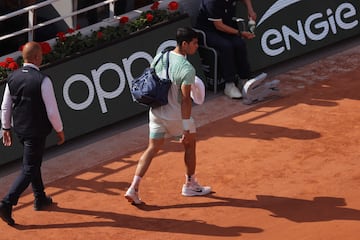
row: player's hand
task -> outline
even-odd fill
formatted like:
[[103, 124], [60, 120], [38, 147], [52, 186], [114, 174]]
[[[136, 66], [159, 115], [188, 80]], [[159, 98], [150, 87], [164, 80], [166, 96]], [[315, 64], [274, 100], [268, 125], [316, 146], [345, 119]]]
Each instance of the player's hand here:
[[190, 135], [189, 131], [184, 131], [184, 132], [180, 140], [181, 143], [185, 145], [189, 143], [189, 133]]
[[241, 36], [246, 39], [251, 39], [255, 38], [255, 34], [252, 33], [247, 31], [243, 31], [242, 33], [241, 31]]

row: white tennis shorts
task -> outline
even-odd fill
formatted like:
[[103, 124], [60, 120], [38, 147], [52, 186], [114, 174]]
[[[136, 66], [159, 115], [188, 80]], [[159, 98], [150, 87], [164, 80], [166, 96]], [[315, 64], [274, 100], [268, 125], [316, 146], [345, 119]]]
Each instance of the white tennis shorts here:
[[[182, 120], [165, 120], [160, 118], [156, 116], [150, 111], [149, 112], [149, 137], [152, 139], [161, 139], [167, 137], [174, 137], [179, 138], [181, 137], [183, 133], [183, 129]], [[196, 133], [196, 127], [193, 118], [190, 118], [191, 122], [190, 127], [190, 133]]]

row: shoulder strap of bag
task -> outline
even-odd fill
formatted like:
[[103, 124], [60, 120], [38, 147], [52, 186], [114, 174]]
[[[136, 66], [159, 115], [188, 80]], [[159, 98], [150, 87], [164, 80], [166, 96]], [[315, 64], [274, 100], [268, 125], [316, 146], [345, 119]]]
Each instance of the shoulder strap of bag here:
[[166, 50], [168, 51], [162, 51], [161, 55], [157, 60], [154, 65], [154, 68], [163, 57], [166, 52], [166, 58], [167, 56], [166, 63], [166, 69], [167, 79], [169, 79], [169, 54], [171, 50]]
[[169, 77], [169, 55], [170, 51], [168, 51], [166, 55], [167, 55], [166, 66], [167, 79], [171, 79]]

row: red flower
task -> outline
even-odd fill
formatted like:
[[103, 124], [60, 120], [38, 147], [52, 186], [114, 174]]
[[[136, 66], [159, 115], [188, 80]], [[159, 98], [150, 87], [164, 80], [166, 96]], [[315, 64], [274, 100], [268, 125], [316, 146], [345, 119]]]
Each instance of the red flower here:
[[5, 68], [7, 68], [8, 64], [7, 62], [0, 62], [0, 67]]
[[18, 64], [16, 62], [12, 62], [8, 64], [8, 68], [12, 70], [14, 70], [18, 69]]
[[14, 62], [14, 59], [10, 57], [7, 57], [5, 60], [5, 62], [9, 64], [10, 63]]
[[129, 20], [130, 19], [126, 16], [122, 16], [119, 20], [120, 23], [122, 24], [126, 24]]
[[151, 9], [153, 10], [157, 10], [159, 6], [160, 3], [157, 1], [156, 1], [152, 4]]
[[154, 16], [151, 14], [150, 13], [146, 14], [146, 16], [147, 22], [151, 22], [153, 20]]
[[59, 41], [65, 41], [66, 39], [65, 33], [63, 32], [59, 32], [55, 35], [61, 40]]
[[179, 6], [179, 4], [175, 1], [171, 1], [168, 5], [168, 9], [171, 11], [175, 11], [178, 10]]
[[49, 54], [51, 51], [51, 47], [49, 43], [47, 42], [40, 42], [40, 44], [42, 51], [43, 55]]
[[70, 28], [66, 31], [69, 33], [70, 33], [70, 34], [75, 32], [76, 31], [72, 28]]
[[97, 39], [102, 39], [103, 35], [103, 33], [99, 31], [98, 33], [97, 31]]
[[79, 30], [81, 27], [78, 23], [76, 26], [76, 30]]

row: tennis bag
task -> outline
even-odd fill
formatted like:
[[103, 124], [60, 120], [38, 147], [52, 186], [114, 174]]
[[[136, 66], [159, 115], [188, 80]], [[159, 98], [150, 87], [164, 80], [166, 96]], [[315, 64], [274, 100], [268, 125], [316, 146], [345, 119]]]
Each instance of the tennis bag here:
[[[131, 88], [130, 89], [132, 95], [135, 102], [144, 105], [154, 108], [168, 104], [168, 92], [170, 87], [172, 83], [169, 77], [169, 51], [164, 50], [160, 56], [155, 63], [153, 68], [149, 67], [145, 69], [143, 73], [140, 77], [133, 79]], [[155, 71], [155, 67], [159, 61], [163, 59], [164, 55], [166, 55], [166, 79], [163, 79], [158, 76]]]

